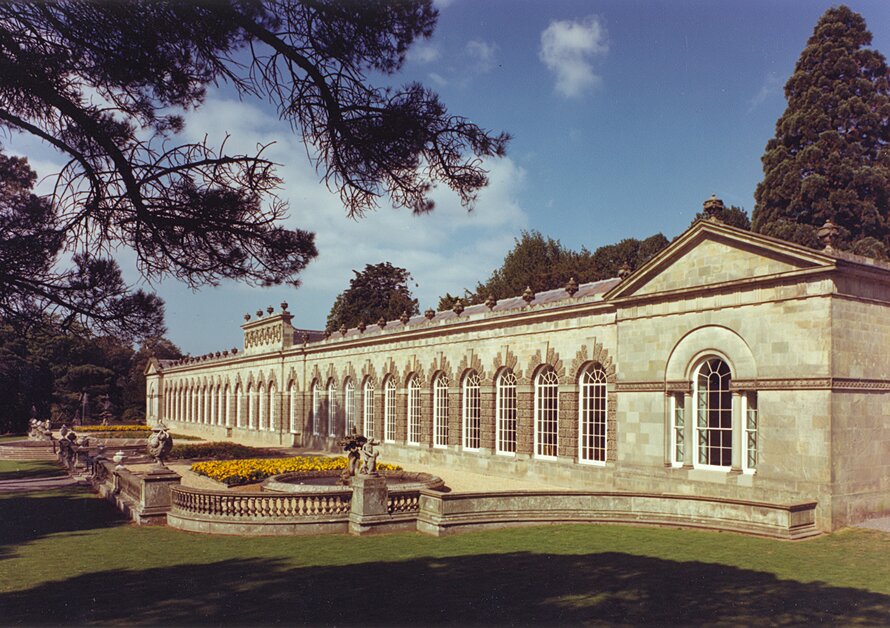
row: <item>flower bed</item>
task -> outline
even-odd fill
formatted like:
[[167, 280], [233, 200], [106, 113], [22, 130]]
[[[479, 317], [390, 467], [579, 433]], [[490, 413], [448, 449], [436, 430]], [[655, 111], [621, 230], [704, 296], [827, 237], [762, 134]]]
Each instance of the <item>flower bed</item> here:
[[[341, 457], [297, 456], [288, 458], [258, 459], [243, 459], [239, 460], [199, 462], [192, 465], [191, 470], [231, 486], [257, 482], [274, 475], [293, 472], [308, 472], [332, 470], [344, 470], [347, 466], [347, 458]], [[378, 463], [378, 470], [401, 470], [400, 466]]]

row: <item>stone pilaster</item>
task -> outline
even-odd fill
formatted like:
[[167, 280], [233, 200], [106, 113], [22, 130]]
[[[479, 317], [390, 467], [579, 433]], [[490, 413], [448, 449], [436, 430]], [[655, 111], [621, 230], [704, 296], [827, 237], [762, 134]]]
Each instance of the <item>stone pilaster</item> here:
[[493, 452], [495, 449], [495, 438], [496, 434], [495, 415], [496, 394], [494, 386], [483, 386], [480, 390], [480, 395], [481, 411], [480, 415], [481, 423], [481, 448]]
[[433, 427], [433, 419], [432, 396], [431, 390], [427, 389], [421, 391], [420, 399], [421, 405], [420, 432], [418, 435], [418, 441], [421, 445], [425, 445], [431, 448], [433, 441], [432, 433]]
[[458, 447], [462, 444], [461, 406], [460, 389], [449, 388], [448, 395], [449, 402], [448, 415], [448, 445]]
[[578, 394], [576, 385], [568, 385], [560, 388], [559, 397], [558, 454], [560, 458], [566, 458], [578, 462]]
[[403, 389], [398, 389], [396, 395], [396, 405], [394, 414], [395, 422], [395, 441], [403, 443], [407, 440], [407, 390]]

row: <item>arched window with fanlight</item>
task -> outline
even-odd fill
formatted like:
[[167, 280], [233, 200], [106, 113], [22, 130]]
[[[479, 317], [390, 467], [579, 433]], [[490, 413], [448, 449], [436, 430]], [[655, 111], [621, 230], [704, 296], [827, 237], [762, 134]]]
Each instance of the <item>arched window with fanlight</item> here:
[[517, 382], [516, 377], [512, 370], [508, 368], [501, 371], [496, 380], [496, 454], [515, 454], [517, 437], [517, 397], [516, 390]]
[[345, 433], [350, 436], [356, 429], [355, 416], [356, 418], [355, 401], [355, 388], [352, 379], [347, 379], [344, 385], [343, 397], [344, 411]]
[[393, 377], [388, 377], [384, 385], [384, 440], [388, 442], [395, 442], [395, 426], [396, 422], [395, 418], [396, 402], [396, 385]]
[[462, 404], [463, 448], [471, 450], [479, 450], [481, 442], [481, 409], [480, 378], [476, 371], [471, 371], [464, 377], [462, 389]]
[[443, 448], [447, 446], [448, 442], [448, 378], [444, 373], [440, 373], [435, 379], [433, 385], [433, 447]]
[[607, 388], [606, 373], [599, 364], [591, 364], [581, 372], [578, 383], [579, 389], [579, 458], [580, 462], [597, 463], [602, 463], [606, 462], [607, 428]]
[[327, 413], [328, 435], [332, 437], [336, 436], [336, 423], [335, 419], [336, 403], [336, 389], [333, 380], [328, 382], [327, 389]]
[[541, 370], [536, 377], [534, 393], [535, 405], [535, 428], [534, 432], [535, 448], [535, 456], [542, 458], [555, 458], [558, 454], [558, 440], [559, 406], [558, 400], [559, 386], [559, 379], [553, 368], [548, 366]]
[[316, 436], [320, 434], [320, 424], [321, 402], [322, 404], [320, 386], [316, 380], [312, 386], [312, 434]]
[[697, 449], [697, 466], [727, 468], [732, 466], [732, 394], [730, 390], [731, 374], [729, 367], [725, 361], [716, 356], [703, 361], [694, 371], [693, 380], [693, 414], [696, 418], [695, 427], [696, 434], [694, 439]]
[[416, 374], [408, 378], [407, 391], [407, 442], [410, 444], [418, 444], [420, 435], [421, 398], [420, 400], [421, 388], [420, 381]]

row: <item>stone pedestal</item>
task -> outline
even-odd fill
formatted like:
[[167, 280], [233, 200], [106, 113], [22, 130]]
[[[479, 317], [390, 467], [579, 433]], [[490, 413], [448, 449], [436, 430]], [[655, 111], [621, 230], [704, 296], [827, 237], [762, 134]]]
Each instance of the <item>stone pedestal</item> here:
[[181, 478], [177, 473], [167, 468], [153, 468], [153, 469], [142, 476], [140, 501], [136, 509], [136, 517], [134, 517], [140, 525], [166, 525], [166, 515], [172, 504], [170, 487], [180, 485]]
[[385, 478], [378, 475], [356, 475], [352, 481], [353, 493], [349, 518], [349, 532], [354, 535], [361, 535], [383, 530], [390, 522], [391, 518], [388, 512], [388, 492]]

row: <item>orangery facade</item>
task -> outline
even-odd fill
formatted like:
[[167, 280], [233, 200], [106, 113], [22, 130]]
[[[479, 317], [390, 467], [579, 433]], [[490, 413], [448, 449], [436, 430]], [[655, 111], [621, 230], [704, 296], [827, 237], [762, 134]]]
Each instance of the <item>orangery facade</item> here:
[[180, 432], [252, 444], [289, 445], [335, 451], [338, 438], [354, 431], [379, 440], [383, 459], [408, 467], [432, 464], [481, 472], [494, 476], [531, 478], [562, 488], [685, 495], [777, 503], [816, 501], [816, 526], [827, 531], [890, 509], [890, 265], [833, 250], [814, 251], [707, 220], [698, 222], [653, 259], [625, 277], [520, 296], [323, 334], [295, 329], [286, 304], [245, 318], [243, 348], [173, 362], [152, 360], [147, 371], [148, 421], [162, 420]]

